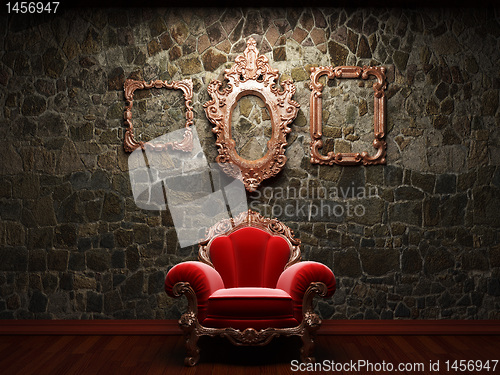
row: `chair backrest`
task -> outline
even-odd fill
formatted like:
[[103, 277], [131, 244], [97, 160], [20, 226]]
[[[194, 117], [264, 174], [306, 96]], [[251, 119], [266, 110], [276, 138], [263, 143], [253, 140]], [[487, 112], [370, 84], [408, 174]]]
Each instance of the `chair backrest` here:
[[279, 236], [273, 236], [260, 229], [251, 227], [244, 227], [226, 236], [219, 236], [212, 241], [210, 248], [210, 257], [214, 267], [222, 277], [226, 288], [235, 287], [265, 287], [274, 288], [290, 257], [290, 247], [286, 240]]
[[213, 266], [220, 273], [226, 288], [239, 287], [264, 287], [275, 288], [279, 277], [286, 267], [300, 260], [300, 240], [294, 238], [291, 230], [276, 219], [268, 219], [253, 211], [249, 210], [247, 216], [239, 217], [231, 221], [232, 225], [228, 227], [226, 222], [221, 223], [216, 229], [209, 230], [209, 238], [200, 244], [199, 259]]

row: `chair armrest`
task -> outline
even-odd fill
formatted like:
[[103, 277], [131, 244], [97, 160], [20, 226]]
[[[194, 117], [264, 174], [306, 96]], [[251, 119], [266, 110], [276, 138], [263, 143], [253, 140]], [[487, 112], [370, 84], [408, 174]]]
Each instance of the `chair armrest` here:
[[320, 263], [311, 261], [303, 261], [295, 264], [286, 269], [279, 277], [276, 287], [285, 291], [291, 296], [294, 303], [294, 314], [295, 318], [301, 320], [302, 318], [302, 306], [305, 292], [312, 283], [320, 282], [326, 285], [326, 291], [325, 298], [333, 295], [336, 289], [336, 281], [333, 272], [326, 266]]
[[219, 289], [224, 288], [224, 284], [221, 277], [217, 271], [209, 265], [196, 261], [188, 261], [176, 265], [168, 271], [165, 282], [165, 290], [167, 294], [173, 297], [180, 296], [174, 292], [174, 286], [179, 283], [188, 283], [196, 295], [198, 315], [201, 322], [205, 318], [207, 303], [209, 296]]

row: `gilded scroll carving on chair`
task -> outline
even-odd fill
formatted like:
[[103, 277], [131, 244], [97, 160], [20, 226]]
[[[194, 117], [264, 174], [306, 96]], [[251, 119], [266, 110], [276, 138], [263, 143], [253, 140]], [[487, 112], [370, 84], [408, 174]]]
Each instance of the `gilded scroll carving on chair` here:
[[[359, 165], [386, 164], [386, 143], [385, 139], [386, 127], [386, 118], [385, 107], [386, 99], [385, 92], [386, 86], [385, 67], [369, 67], [345, 66], [335, 67], [329, 66], [327, 67], [312, 67], [310, 88], [312, 91], [310, 97], [310, 123], [311, 145], [311, 163], [329, 165], [337, 164], [342, 165]], [[371, 76], [375, 77], [377, 81], [373, 84], [374, 94], [374, 137], [373, 146], [376, 150], [376, 154], [371, 157], [367, 151], [353, 153], [336, 153], [332, 151], [325, 155], [321, 154], [320, 150], [323, 146], [322, 133], [322, 91], [324, 87], [318, 80], [322, 75], [326, 75], [330, 79], [356, 78], [366, 80]]]
[[[124, 84], [124, 91], [126, 103], [124, 113], [124, 123], [127, 128], [125, 132], [124, 145], [125, 152], [132, 152], [138, 148], [144, 149], [146, 147], [158, 151], [170, 148], [176, 150], [187, 152], [191, 151], [193, 147], [193, 134], [190, 127], [193, 123], [193, 109], [192, 105], [193, 91], [193, 85], [191, 80], [174, 81], [170, 82], [159, 80], [149, 82], [127, 79]], [[185, 102], [186, 114], [185, 130], [183, 139], [179, 141], [175, 141], [162, 144], [153, 144], [142, 141], [137, 141], [134, 136], [134, 128], [132, 122], [132, 112], [134, 92], [137, 90], [152, 89], [152, 88], [161, 89], [177, 89], [182, 90]]]
[[[224, 77], [228, 82], [226, 89], [221, 89], [222, 82], [215, 80], [211, 81], [207, 89], [211, 99], [204, 106], [207, 118], [215, 125], [212, 130], [216, 135], [216, 143], [219, 154], [215, 161], [222, 163], [233, 163], [240, 168], [243, 181], [247, 191], [255, 191], [262, 181], [275, 175], [283, 168], [287, 159], [285, 155], [286, 137], [290, 130], [288, 126], [296, 117], [300, 105], [291, 98], [296, 92], [295, 86], [289, 79], [282, 82], [283, 92], [278, 89], [275, 81], [279, 75], [278, 71], [271, 68], [266, 56], [260, 55], [253, 38], [249, 38], [243, 55], [238, 55], [235, 59], [235, 65], [225, 71]], [[248, 95], [254, 95], [263, 100], [267, 107], [271, 118], [272, 128], [271, 138], [267, 143], [267, 153], [262, 157], [256, 160], [246, 160], [237, 153], [231, 129], [231, 120], [233, 111], [239, 99]], [[234, 169], [221, 167], [230, 175], [234, 174]]]

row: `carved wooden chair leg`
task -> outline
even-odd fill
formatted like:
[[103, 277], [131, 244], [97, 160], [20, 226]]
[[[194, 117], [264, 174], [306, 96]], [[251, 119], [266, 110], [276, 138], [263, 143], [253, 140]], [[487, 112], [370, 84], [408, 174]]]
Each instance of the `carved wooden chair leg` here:
[[185, 330], [185, 340], [186, 356], [183, 363], [187, 366], [195, 366], [198, 362], [200, 358], [200, 351], [198, 345], [197, 345], [199, 337], [196, 331], [193, 326], [193, 329]]
[[304, 363], [315, 363], [314, 351], [316, 332], [319, 328], [321, 324], [321, 320], [318, 315], [314, 312], [313, 303], [313, 299], [315, 295], [323, 296], [326, 295], [327, 289], [326, 284], [319, 282], [312, 282], [304, 294], [302, 307], [303, 319], [302, 324], [304, 328], [301, 337], [303, 344], [301, 351], [301, 361]]
[[314, 363], [315, 361], [314, 353], [315, 343], [314, 341], [315, 337], [314, 332], [310, 332], [306, 327], [304, 334], [301, 337], [303, 345], [300, 351], [300, 355], [302, 363]]
[[188, 305], [187, 312], [182, 315], [179, 321], [180, 327], [184, 331], [186, 352], [187, 352], [184, 362], [186, 366], [192, 366], [196, 365], [200, 358], [199, 349], [197, 345], [199, 337], [199, 333], [197, 329], [199, 327], [198, 318], [197, 300], [196, 295], [189, 283], [185, 282], [177, 282], [172, 289], [175, 296], [179, 296], [183, 294], [187, 297]]

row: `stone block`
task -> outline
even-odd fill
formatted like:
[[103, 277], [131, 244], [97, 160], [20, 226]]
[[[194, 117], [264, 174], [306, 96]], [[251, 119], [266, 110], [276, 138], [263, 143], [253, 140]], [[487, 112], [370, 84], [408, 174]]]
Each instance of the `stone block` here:
[[164, 271], [156, 271], [148, 276], [148, 294], [152, 295], [150, 294], [160, 293], [164, 291], [164, 287], [165, 279], [166, 275]]
[[466, 210], [468, 202], [468, 196], [464, 193], [451, 196], [442, 196], [440, 204], [440, 219], [441, 217], [440, 225], [447, 226], [464, 225], [465, 223]]
[[394, 52], [393, 57], [394, 63], [400, 72], [407, 70], [406, 69], [409, 58], [409, 54], [408, 53], [403, 51], [398, 50]]
[[42, 59], [45, 72], [49, 77], [54, 78], [58, 78], [64, 71], [66, 67], [67, 62], [65, 57], [62, 52], [58, 49], [51, 47], [43, 54]]
[[134, 238], [134, 242], [137, 243], [146, 243], [150, 241], [150, 231], [149, 227], [145, 224], [135, 224], [133, 228]]
[[360, 246], [363, 247], [374, 247], [375, 245], [375, 239], [371, 238], [368, 238], [364, 237], [362, 238], [361, 239]]
[[126, 247], [133, 243], [133, 231], [124, 229], [122, 228], [118, 228], [114, 233], [115, 240], [117, 245], [120, 247]]
[[48, 295], [54, 293], [58, 286], [58, 277], [53, 273], [46, 273], [42, 275], [42, 278], [43, 292]]
[[362, 273], [361, 269], [361, 265], [357, 251], [353, 249], [349, 249], [341, 252], [339, 251], [334, 252], [333, 257], [333, 262], [335, 271], [335, 275], [340, 276], [355, 277], [359, 277]]
[[27, 174], [18, 175], [13, 178], [13, 185], [17, 186], [13, 191], [13, 198], [32, 199], [38, 198], [40, 190], [40, 180], [38, 175], [34, 174], [26, 173]]
[[481, 105], [481, 111], [482, 115], [487, 116], [494, 116], [496, 113], [498, 108], [499, 102], [499, 91], [497, 90], [490, 90], [485, 92], [482, 96]]
[[114, 248], [115, 244], [114, 235], [113, 233], [105, 233], [100, 236], [100, 241], [99, 246], [103, 248], [107, 248], [110, 249]]
[[431, 276], [448, 269], [453, 267], [455, 263], [452, 255], [446, 249], [442, 248], [430, 248], [425, 256], [424, 261], [424, 271], [427, 275]]
[[490, 263], [492, 267], [500, 267], [500, 245], [496, 245], [491, 247], [490, 246], [489, 253]]
[[124, 216], [124, 202], [122, 198], [117, 194], [113, 192], [107, 192], [104, 197], [101, 216], [102, 220], [111, 222], [118, 221], [122, 220]]
[[494, 187], [489, 186], [485, 186], [480, 188], [474, 188], [472, 197], [473, 197], [472, 205], [473, 209], [473, 223], [479, 225], [483, 224], [498, 227], [500, 226], [500, 222], [498, 214], [500, 211], [500, 190]]
[[422, 201], [406, 201], [402, 202], [393, 203], [389, 204], [389, 220], [404, 223], [411, 225], [420, 226], [422, 225]]
[[495, 277], [493, 277], [489, 279], [487, 285], [487, 293], [492, 296], [500, 296], [500, 279]]
[[53, 243], [54, 235], [54, 230], [52, 227], [34, 228], [29, 229], [27, 237], [27, 243], [29, 249], [43, 249], [47, 248], [52, 247]]
[[121, 300], [120, 294], [116, 289], [105, 294], [104, 295], [104, 299], [103, 308], [105, 313], [112, 313], [117, 311], [123, 309], [123, 304]]
[[489, 268], [488, 255], [486, 251], [482, 249], [471, 249], [464, 251], [459, 259], [460, 259], [462, 265], [462, 269], [468, 271], [476, 270], [483, 271], [487, 271]]
[[66, 271], [68, 266], [69, 252], [66, 250], [53, 250], [55, 249], [47, 251], [47, 262], [48, 270], [53, 271]]
[[421, 173], [414, 171], [412, 171], [411, 176], [411, 182], [413, 186], [422, 189], [424, 192], [433, 194], [434, 190], [434, 189], [436, 178], [434, 174], [427, 174]]
[[367, 248], [361, 248], [359, 251], [359, 256], [362, 265], [362, 269], [366, 274], [374, 276], [381, 276], [390, 272], [394, 272], [398, 271], [400, 267], [399, 260], [399, 251], [391, 249]]
[[384, 217], [385, 209], [385, 202], [381, 199], [377, 197], [370, 197], [372, 198], [361, 199], [353, 201], [352, 206], [353, 220], [357, 223], [367, 225], [374, 225], [382, 222]]
[[28, 310], [31, 312], [36, 313], [41, 313], [46, 312], [48, 303], [48, 299], [47, 296], [38, 290], [34, 290], [29, 302]]
[[[140, 258], [138, 250], [136, 246], [132, 245], [126, 249], [126, 265], [128, 269], [132, 271], [137, 270], [140, 264]], [[176, 230], [172, 229], [173, 232], [175, 237], [175, 241], [177, 241], [177, 237], [175, 235], [175, 231]]]
[[263, 35], [264, 31], [262, 27], [262, 18], [260, 12], [251, 10], [253, 11], [248, 12], [245, 23], [243, 29], [243, 35], [247, 35], [249, 36], [254, 34], [259, 35]]
[[48, 298], [48, 302], [47, 309], [50, 313], [55, 314], [61, 316], [71, 311], [70, 300], [67, 292], [58, 292], [56, 293], [52, 293]]
[[53, 226], [57, 224], [54, 208], [54, 203], [52, 197], [49, 195], [40, 198], [36, 201], [35, 206], [33, 211], [33, 215], [38, 225], [42, 227], [49, 226]]
[[157, 240], [155, 241], [151, 241], [150, 243], [146, 244], [142, 252], [142, 255], [146, 258], [154, 258], [164, 253], [165, 248], [163, 240]]
[[29, 251], [28, 267], [28, 271], [31, 272], [45, 272], [47, 269], [47, 251], [45, 250], [34, 249]]
[[140, 298], [143, 294], [144, 282], [144, 271], [138, 271], [127, 278], [120, 288], [122, 297], [124, 300], [128, 300], [136, 298]]
[[406, 249], [402, 251], [401, 260], [401, 269], [403, 273], [410, 274], [415, 274], [420, 272], [422, 268], [422, 259], [417, 249]]
[[85, 253], [86, 264], [89, 269], [99, 272], [102, 272], [111, 269], [111, 255], [107, 249], [93, 249], [89, 250]]
[[440, 200], [436, 197], [425, 198], [423, 204], [424, 222], [424, 226], [434, 226], [438, 225], [439, 221], [439, 204]]
[[125, 252], [122, 250], [116, 250], [112, 252], [111, 259], [111, 266], [114, 268], [124, 268], [126, 267], [125, 258]]
[[164, 21], [163, 20], [160, 16], [156, 16], [149, 24], [149, 27], [151, 34], [152, 37], [156, 37], [163, 33], [167, 31], [167, 26], [166, 26]]
[[22, 160], [21, 157], [12, 145], [8, 144], [0, 149], [0, 157], [2, 161], [0, 164], [0, 174], [3, 176], [13, 174], [21, 173], [23, 170]]
[[86, 308], [86, 312], [91, 312], [98, 313], [102, 312], [103, 306], [103, 295], [92, 291], [88, 291], [86, 294], [87, 299]]
[[273, 48], [273, 60], [276, 61], [286, 61], [286, 48], [282, 46], [277, 47]]
[[203, 66], [206, 71], [214, 71], [226, 62], [227, 62], [227, 60], [226, 56], [216, 50], [212, 48], [210, 48], [203, 54], [202, 58]]
[[353, 197], [357, 197], [359, 193], [364, 191], [365, 185], [365, 170], [361, 168], [357, 168], [343, 167], [341, 176], [338, 182], [338, 188], [341, 195], [349, 198]]
[[197, 57], [187, 57], [180, 60], [179, 59], [179, 64], [181, 71], [183, 75], [191, 75], [202, 72], [203, 70], [202, 64], [199, 58]]
[[80, 199], [79, 194], [74, 193], [62, 201], [56, 213], [57, 221], [60, 223], [82, 223], [85, 221], [83, 208]]
[[73, 274], [69, 273], [61, 273], [60, 276], [59, 286], [61, 290], [72, 291], [73, 291]]
[[24, 245], [26, 242], [26, 231], [23, 225], [17, 222], [11, 221], [6, 221], [0, 224], [0, 229], [1, 233], [0, 237], [5, 244], [12, 246]]
[[81, 271], [85, 270], [85, 255], [81, 253], [74, 252], [70, 252], [68, 264], [68, 270], [73, 271]]
[[384, 168], [384, 184], [387, 186], [397, 186], [402, 184], [403, 175], [403, 171], [400, 167], [389, 165]]
[[458, 175], [457, 180], [457, 191], [464, 191], [469, 189], [473, 187], [476, 181], [477, 177], [476, 171], [470, 171]]
[[73, 247], [77, 245], [77, 241], [76, 224], [61, 224], [56, 227], [54, 233], [55, 231], [55, 242], [57, 246], [64, 247]]
[[85, 169], [84, 165], [74, 143], [72, 141], [66, 140], [63, 145], [60, 152], [59, 157], [56, 161], [56, 174], [65, 174], [83, 170]]
[[328, 50], [330, 57], [331, 65], [336, 66], [341, 66], [346, 65], [346, 61], [349, 53], [348, 49], [344, 47], [338, 43], [332, 40], [328, 42]]
[[5, 271], [26, 272], [28, 269], [28, 250], [24, 247], [20, 246], [16, 247], [11, 247], [3, 246], [0, 250], [0, 270]]
[[423, 199], [424, 195], [420, 190], [410, 186], [398, 186], [394, 191], [394, 197], [395, 201], [415, 200], [419, 200]]
[[456, 192], [457, 177], [453, 174], [441, 174], [436, 177], [435, 193], [438, 194], [451, 194]]

